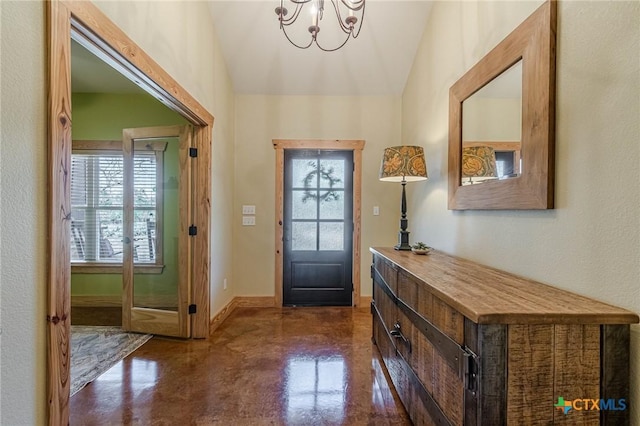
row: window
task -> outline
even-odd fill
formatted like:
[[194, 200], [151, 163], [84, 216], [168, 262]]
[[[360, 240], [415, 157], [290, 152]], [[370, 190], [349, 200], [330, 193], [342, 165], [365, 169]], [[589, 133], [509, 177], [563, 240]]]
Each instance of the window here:
[[[73, 141], [71, 180], [71, 261], [74, 272], [108, 272], [113, 269], [120, 269], [123, 261], [124, 201], [124, 157], [120, 141]], [[137, 269], [143, 266], [160, 267], [159, 273], [162, 267], [161, 216], [163, 155], [167, 142], [135, 143], [133, 158], [133, 196], [134, 200], [133, 247], [134, 263]]]

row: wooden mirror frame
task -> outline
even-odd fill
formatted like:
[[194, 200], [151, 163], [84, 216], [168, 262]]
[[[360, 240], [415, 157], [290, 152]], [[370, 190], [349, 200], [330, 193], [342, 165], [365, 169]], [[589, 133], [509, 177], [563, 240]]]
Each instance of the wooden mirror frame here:
[[[554, 205], [555, 108], [555, 64], [557, 8], [555, 0], [549, 0], [541, 6], [452, 86], [450, 90], [449, 119], [449, 144], [448, 177], [449, 186], [448, 209], [453, 210], [484, 209], [552, 209]], [[484, 182], [480, 185], [461, 186], [462, 118], [462, 105], [464, 101], [520, 60], [523, 60], [522, 107], [522, 175], [518, 177]]]

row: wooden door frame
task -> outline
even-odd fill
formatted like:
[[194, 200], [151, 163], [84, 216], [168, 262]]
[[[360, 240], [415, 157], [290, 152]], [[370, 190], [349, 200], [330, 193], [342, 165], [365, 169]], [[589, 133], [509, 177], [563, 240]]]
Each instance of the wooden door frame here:
[[361, 207], [362, 163], [362, 153], [365, 144], [364, 140], [296, 140], [273, 139], [272, 143], [276, 152], [276, 190], [275, 215], [276, 219], [275, 246], [275, 306], [279, 307], [283, 306], [283, 285], [284, 251], [283, 242], [284, 232], [284, 150], [302, 150], [312, 149], [327, 150], [348, 150], [353, 151], [354, 170], [353, 181], [353, 240], [352, 277], [353, 283], [352, 306], [357, 307], [361, 305], [360, 295], [361, 291]]
[[81, 36], [89, 49], [173, 110], [179, 113], [194, 125], [194, 143], [198, 151], [195, 182], [193, 222], [199, 227], [194, 243], [194, 261], [191, 300], [199, 307], [191, 319], [192, 337], [208, 338], [209, 319], [210, 211], [211, 140], [214, 117], [90, 1], [51, 0], [46, 2], [48, 41], [48, 139], [48, 202], [47, 206], [48, 226], [47, 256], [48, 260], [47, 283], [47, 385], [48, 425], [65, 425], [69, 423], [70, 373], [70, 178], [71, 152], [71, 33]]

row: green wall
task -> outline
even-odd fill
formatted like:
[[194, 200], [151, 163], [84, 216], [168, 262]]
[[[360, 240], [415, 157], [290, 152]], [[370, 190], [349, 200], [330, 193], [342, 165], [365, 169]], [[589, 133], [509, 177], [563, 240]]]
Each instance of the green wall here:
[[[72, 138], [76, 140], [120, 140], [122, 136], [122, 129], [129, 128], [187, 124], [186, 120], [149, 95], [143, 94], [74, 93], [72, 97]], [[178, 157], [178, 138], [169, 138], [164, 157], [163, 253], [165, 267], [162, 274], [135, 275], [136, 294], [175, 294], [178, 280], [177, 257], [178, 192], [177, 187], [179, 166]], [[122, 291], [122, 274], [84, 274], [72, 273], [71, 278], [71, 296], [120, 296]]]

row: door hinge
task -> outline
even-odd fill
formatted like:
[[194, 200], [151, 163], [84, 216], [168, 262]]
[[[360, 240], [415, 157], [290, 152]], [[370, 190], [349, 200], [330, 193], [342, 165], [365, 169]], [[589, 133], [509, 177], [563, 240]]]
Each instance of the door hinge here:
[[193, 147], [190, 147], [189, 150], [189, 156], [193, 158], [196, 158], [198, 154], [198, 149]]
[[195, 314], [197, 312], [197, 308], [196, 304], [190, 304], [188, 308], [188, 314]]
[[190, 236], [194, 236], [197, 235], [197, 226], [193, 225], [192, 224], [189, 228], [188, 232]]

